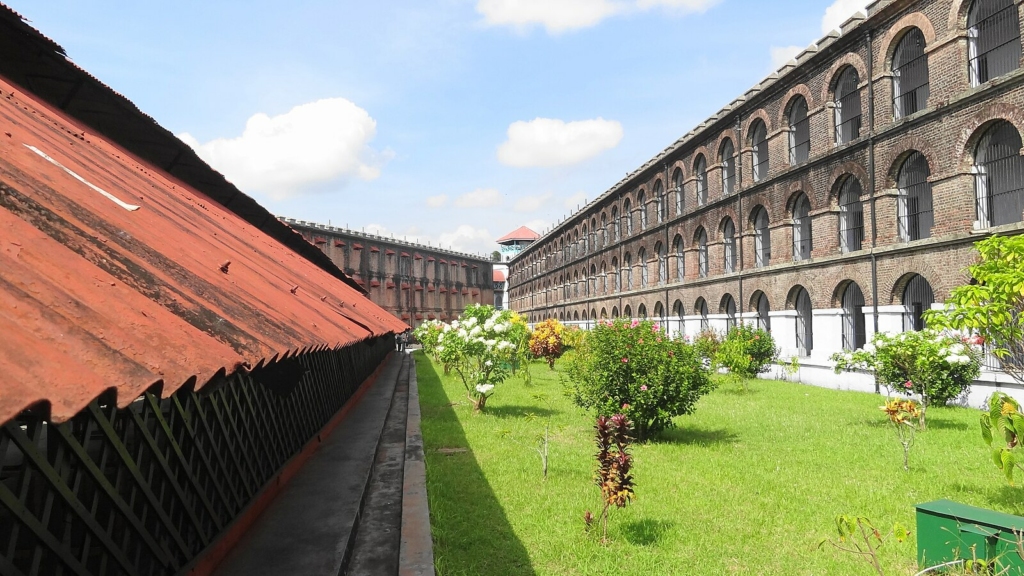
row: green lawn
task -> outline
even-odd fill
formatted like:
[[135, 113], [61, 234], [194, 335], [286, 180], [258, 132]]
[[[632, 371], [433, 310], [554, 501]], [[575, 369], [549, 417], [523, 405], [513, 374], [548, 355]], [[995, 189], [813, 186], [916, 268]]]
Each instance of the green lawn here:
[[[534, 384], [526, 387], [517, 377], [498, 387], [484, 414], [474, 414], [460, 383], [416, 351], [434, 550], [439, 575], [722, 575], [871, 575], [874, 571], [863, 561], [817, 544], [831, 534], [836, 514], [866, 515], [880, 526], [898, 521], [915, 530], [913, 504], [943, 498], [1024, 515], [1024, 489], [1007, 487], [979, 437], [976, 410], [945, 408], [929, 410], [929, 430], [918, 435], [909, 472], [902, 470], [902, 451], [879, 409], [879, 396], [772, 381], [752, 382], [748, 394], [727, 383], [701, 400], [694, 414], [677, 419], [678, 427], [657, 440], [634, 448], [637, 500], [625, 510], [613, 510], [609, 534], [612, 543], [603, 546], [595, 534], [584, 534], [582, 516], [586, 509], [600, 510], [599, 492], [591, 480], [594, 469], [591, 417], [564, 398], [558, 374], [540, 363], [533, 364]], [[543, 429], [542, 420], [528, 420], [528, 413], [546, 414], [533, 396], [541, 392], [551, 398], [553, 430], [549, 479], [543, 482], [538, 454], [501, 437], [503, 429], [527, 444]], [[913, 574], [916, 570], [914, 537], [903, 544], [888, 544], [881, 555], [887, 574]]]

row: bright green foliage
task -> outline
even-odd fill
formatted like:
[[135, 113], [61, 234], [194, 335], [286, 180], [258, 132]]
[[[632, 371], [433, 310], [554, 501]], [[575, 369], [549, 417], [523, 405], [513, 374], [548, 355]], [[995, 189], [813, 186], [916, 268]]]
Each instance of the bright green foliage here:
[[1024, 382], [1024, 236], [993, 236], [974, 244], [980, 255], [980, 261], [968, 269], [975, 283], [958, 287], [952, 291], [944, 310], [925, 312], [925, 318], [930, 326], [941, 329], [946, 328], [977, 335], [976, 344], [987, 342], [1002, 364], [1003, 370], [1020, 382]]
[[718, 333], [710, 329], [701, 332], [694, 338], [693, 345], [698, 356], [707, 362], [709, 366], [713, 363], [722, 340]]
[[691, 413], [697, 400], [713, 388], [707, 372], [692, 345], [679, 340], [673, 340], [663, 334], [659, 325], [651, 321], [617, 319], [613, 322], [601, 322], [593, 329], [572, 359], [564, 383], [568, 395], [578, 406], [596, 411], [598, 415], [609, 416], [623, 412], [634, 424], [634, 429], [641, 440], [672, 426], [672, 417]]
[[565, 329], [562, 334], [562, 344], [564, 349], [572, 349], [579, 348], [582, 344], [588, 332], [576, 326], [572, 326]]
[[730, 373], [738, 378], [749, 379], [755, 378], [775, 362], [778, 352], [773, 338], [768, 331], [745, 324], [740, 324], [730, 329], [715, 355], [715, 364], [729, 369]]
[[873, 370], [878, 383], [892, 391], [919, 394], [922, 400], [922, 421], [927, 407], [934, 405], [944, 405], [965, 392], [980, 373], [981, 352], [967, 340], [929, 329], [916, 332], [912, 331], [895, 334], [877, 333], [870, 344], [853, 352], [834, 354], [831, 359], [836, 362], [835, 371]]
[[444, 326], [435, 350], [441, 362], [455, 371], [461, 380], [469, 398], [473, 403], [476, 410], [482, 411], [489, 396], [493, 394], [493, 389], [510, 375], [512, 361], [517, 355], [516, 344], [508, 339], [509, 334], [513, 334], [512, 311], [497, 311], [491, 306], [468, 306], [459, 319]]
[[981, 415], [981, 429], [982, 437], [992, 449], [992, 459], [995, 464], [1005, 475], [1009, 483], [1013, 485], [1013, 476], [1015, 468], [1024, 469], [1024, 458], [1021, 454], [1020, 442], [1024, 437], [1024, 417], [1020, 412], [1020, 406], [1018, 402], [1008, 395], [1002, 392], [995, 392], [989, 399], [989, 411]]
[[439, 343], [443, 330], [444, 324], [437, 320], [430, 320], [419, 325], [413, 332], [414, 338], [421, 344], [423, 351], [436, 359], [437, 355], [436, 348]]

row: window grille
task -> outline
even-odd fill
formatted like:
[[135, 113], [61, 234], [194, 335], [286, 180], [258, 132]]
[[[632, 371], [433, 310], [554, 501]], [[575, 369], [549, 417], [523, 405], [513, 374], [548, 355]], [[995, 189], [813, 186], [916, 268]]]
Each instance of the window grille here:
[[673, 306], [673, 317], [672, 322], [673, 326], [670, 328], [668, 333], [671, 335], [675, 335], [684, 333], [685, 326], [684, 325], [684, 316], [683, 305], [680, 300], [677, 300]]
[[847, 66], [837, 80], [835, 91], [835, 102], [836, 144], [840, 145], [850, 142], [859, 137], [862, 117], [862, 110], [858, 75], [855, 68]]
[[755, 260], [755, 266], [759, 268], [764, 267], [769, 265], [771, 256], [771, 247], [768, 212], [763, 206], [756, 208], [754, 220], [754, 238]]
[[859, 286], [854, 282], [850, 282], [844, 291], [842, 299], [843, 349], [851, 351], [864, 347], [866, 341], [866, 335], [865, 318], [863, 312], [865, 301]]
[[658, 281], [659, 285], [663, 285], [667, 283], [668, 279], [668, 263], [667, 254], [664, 245], [659, 242], [656, 247], [658, 262]]
[[723, 195], [731, 195], [734, 191], [735, 187], [736, 171], [734, 147], [730, 139], [726, 139], [722, 145], [720, 153], [720, 160], [722, 164], [722, 173]]
[[631, 236], [633, 228], [632, 216], [633, 218], [630, 201], [627, 198], [624, 203], [623, 210], [623, 219], [625, 223], [625, 236]]
[[864, 235], [863, 206], [860, 199], [862, 190], [859, 180], [849, 175], [842, 182], [839, 195], [839, 216], [840, 248], [843, 253], [854, 251], [861, 249]]
[[768, 300], [764, 293], [760, 293], [756, 300], [757, 320], [757, 327], [766, 331], [770, 331], [771, 327], [770, 316], [770, 308]]
[[798, 96], [791, 106], [789, 117], [790, 128], [789, 132], [790, 164], [795, 165], [808, 161], [810, 149], [810, 127], [807, 102], [802, 96]]
[[672, 181], [673, 189], [675, 196], [675, 205], [676, 215], [678, 216], [682, 214], [684, 209], [683, 179], [683, 175], [681, 169], [676, 169], [673, 174]]
[[638, 317], [638, 318], [642, 319], [646, 319], [647, 317], [647, 310], [645, 305], [644, 304], [640, 304], [637, 311]]
[[706, 232], [701, 228], [698, 233], [698, 273], [700, 278], [704, 278], [708, 276], [708, 249], [707, 244], [708, 240]]
[[683, 281], [685, 272], [684, 259], [684, 248], [681, 236], [676, 236], [676, 237], [673, 243], [673, 247], [676, 259], [677, 274], [676, 275], [677, 281]]
[[709, 331], [710, 327], [708, 316], [709, 313], [707, 304], [705, 299], [702, 297], [697, 300], [696, 310], [700, 318], [700, 328], [702, 332]]
[[812, 235], [810, 211], [810, 206], [806, 195], [801, 194], [795, 203], [793, 211], [793, 256], [795, 261], [807, 260], [811, 257], [812, 247]]
[[893, 73], [894, 117], [898, 119], [915, 113], [926, 108], [929, 95], [929, 75], [928, 60], [925, 50], [925, 40], [922, 32], [917, 28], [913, 28], [905, 34], [896, 47], [893, 58]]
[[900, 170], [898, 177], [899, 199], [898, 206], [898, 232], [902, 241], [912, 241], [930, 237], [931, 229], [934, 222], [932, 199], [932, 189], [928, 179], [930, 172], [927, 160], [920, 152], [914, 152], [904, 163]]
[[640, 230], [646, 229], [648, 224], [648, 204], [646, 198], [645, 193], [641, 191], [637, 199], [637, 205], [636, 209], [639, 214], [639, 222]]
[[733, 329], [736, 325], [736, 315], [737, 309], [735, 301], [731, 295], [727, 294], [724, 298], [725, 298], [723, 305], [723, 311], [726, 315], [726, 330], [728, 331]]
[[632, 316], [632, 311], [631, 307], [628, 304], [624, 309], [624, 314], [625, 318], [630, 319], [634, 316]]
[[620, 221], [617, 207], [613, 207], [611, 215], [611, 222], [613, 241], [617, 243], [620, 239]]
[[612, 283], [612, 288], [613, 292], [618, 292], [622, 290], [621, 279], [622, 281], [622, 276], [619, 268], [617, 259], [613, 257], [611, 265]]
[[1021, 138], [1012, 124], [1002, 121], [990, 128], [982, 138], [976, 153], [975, 177], [978, 219], [984, 224], [993, 226], [1012, 223], [1021, 221], [1024, 210], [1024, 158], [1020, 156]]
[[753, 180], [756, 182], [766, 178], [768, 174], [768, 152], [767, 129], [763, 121], [757, 120], [754, 125], [751, 132], [751, 141], [753, 157]]
[[724, 263], [725, 273], [731, 273], [735, 271], [736, 263], [735, 236], [735, 228], [731, 219], [727, 219], [723, 227], [723, 241]]
[[665, 219], [665, 206], [664, 189], [660, 180], [655, 184], [654, 193], [654, 197], [656, 204], [656, 215], [658, 223], [662, 223]]
[[931, 286], [923, 276], [914, 275], [908, 283], [903, 293], [904, 319], [904, 331], [920, 331], [926, 327], [923, 316], [923, 312], [929, 309], [934, 302], [934, 295]]
[[632, 290], [633, 288], [632, 261], [629, 253], [627, 253], [624, 258], [623, 263], [623, 274], [625, 275], [626, 283], [626, 290]]
[[975, 0], [968, 13], [968, 35], [969, 69], [972, 86], [976, 86], [1012, 71], [1018, 68], [1021, 55], [1021, 44], [1018, 12], [1015, 0]]
[[703, 206], [707, 200], [707, 166], [706, 161], [703, 155], [701, 155], [696, 159], [694, 172], [696, 180], [696, 194], [698, 206]]
[[648, 285], [648, 264], [645, 250], [641, 248], [638, 254], [637, 266], [639, 267], [640, 273], [640, 280], [641, 288], [646, 288]]
[[809, 357], [813, 348], [812, 309], [810, 298], [806, 290], [801, 287], [797, 293], [795, 302], [796, 314], [796, 335], [798, 355], [802, 357]]

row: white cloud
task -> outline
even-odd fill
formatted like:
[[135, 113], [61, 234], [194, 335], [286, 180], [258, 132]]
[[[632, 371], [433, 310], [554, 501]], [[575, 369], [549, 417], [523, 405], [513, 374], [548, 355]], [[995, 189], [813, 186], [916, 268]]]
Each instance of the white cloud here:
[[863, 0], [835, 0], [831, 5], [827, 7], [821, 23], [822, 34], [827, 34], [833, 30], [839, 28], [842, 23], [858, 12], [864, 12], [866, 15], [866, 6], [870, 3]]
[[531, 121], [518, 121], [511, 124], [507, 131], [507, 140], [499, 146], [497, 153], [499, 161], [503, 164], [516, 167], [558, 166], [574, 164], [590, 158], [618, 145], [623, 136], [623, 128], [619, 122], [599, 118], [590, 120], [567, 122], [558, 119], [538, 118]]
[[495, 206], [501, 203], [502, 200], [500, 192], [495, 189], [483, 189], [481, 188], [465, 194], [457, 198], [454, 202], [455, 206], [461, 208], [486, 208]]
[[386, 236], [390, 233], [388, 228], [380, 224], [372, 223], [363, 227], [363, 231], [370, 234], [375, 234], [379, 236]]
[[553, 195], [554, 194], [549, 193], [535, 196], [525, 196], [517, 199], [513, 209], [517, 212], [534, 212], [540, 210], [543, 206], [549, 202]]
[[496, 238], [486, 228], [477, 228], [467, 224], [463, 224], [457, 227], [454, 231], [441, 233], [439, 237], [440, 245], [445, 248], [450, 247], [455, 250], [476, 253], [489, 253], [497, 249]]
[[198, 155], [246, 192], [262, 192], [276, 199], [297, 195], [315, 185], [346, 178], [373, 180], [380, 175], [380, 164], [388, 157], [368, 147], [376, 132], [376, 123], [365, 110], [344, 98], [331, 98], [300, 105], [283, 114], [271, 117], [261, 112], [249, 117], [242, 135], [232, 138], [218, 138], [202, 144], [187, 132], [178, 137], [195, 150]]
[[509, 26], [522, 31], [534, 25], [541, 25], [551, 34], [595, 26], [606, 18], [620, 14], [661, 7], [677, 13], [703, 12], [721, 0], [477, 0], [476, 11], [483, 16], [486, 24], [496, 26]]
[[431, 208], [438, 208], [442, 207], [446, 204], [448, 200], [448, 196], [445, 194], [439, 194], [441, 195], [431, 196], [426, 199], [426, 204]]
[[567, 198], [564, 203], [565, 208], [571, 210], [575, 210], [580, 207], [584, 204], [586, 200], [586, 196], [584, 192], [579, 192]]
[[772, 70], [777, 70], [784, 64], [790, 61], [798, 54], [804, 50], [804, 48], [799, 46], [785, 46], [781, 47], [777, 46], [772, 46], [770, 49], [770, 53]]
[[543, 234], [545, 230], [552, 224], [548, 221], [543, 219], [533, 219], [526, 222], [526, 223], [523, 225], [539, 234]]

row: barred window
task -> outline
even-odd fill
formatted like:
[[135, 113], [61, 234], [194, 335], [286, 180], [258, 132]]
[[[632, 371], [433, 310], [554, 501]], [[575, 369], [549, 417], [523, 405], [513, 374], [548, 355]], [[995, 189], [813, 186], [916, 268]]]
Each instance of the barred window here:
[[988, 129], [981, 139], [975, 154], [975, 179], [978, 219], [985, 225], [992, 226], [1020, 222], [1024, 211], [1024, 161], [1020, 154], [1022, 146], [1021, 138], [1015, 127], [1008, 122], [1000, 121]]
[[703, 206], [707, 200], [707, 165], [705, 157], [701, 154], [697, 158], [694, 165], [694, 173], [696, 181], [696, 196], [698, 206]]
[[754, 239], [755, 267], [759, 267], [769, 266], [771, 255], [771, 245], [769, 225], [769, 219], [767, 211], [763, 206], [756, 206], [753, 212]]
[[604, 262], [602, 262], [600, 275], [601, 279], [601, 294], [608, 294], [608, 279], [607, 264]]
[[664, 189], [660, 180], [656, 182], [653, 193], [656, 206], [656, 212], [657, 222], [660, 223], [665, 220], [665, 206]]
[[640, 284], [641, 288], [646, 288], [648, 285], [648, 263], [645, 249], [641, 248], [638, 252], [637, 261], [637, 266], [639, 267], [640, 275]]
[[628, 198], [624, 200], [622, 217], [625, 224], [624, 229], [625, 227], [624, 234], [627, 237], [632, 235], [633, 226], [632, 219], [632, 215], [631, 204]]
[[736, 171], [734, 147], [730, 139], [726, 139], [721, 146], [720, 151], [720, 160], [722, 167], [722, 175], [723, 195], [731, 195], [735, 190]]
[[863, 348], [866, 342], [866, 336], [865, 317], [863, 313], [865, 302], [863, 294], [856, 282], [850, 282], [843, 291], [842, 302], [843, 348], [849, 351]]
[[923, 316], [923, 312], [930, 309], [934, 301], [934, 294], [930, 285], [924, 277], [915, 274], [906, 285], [903, 294], [902, 303], [904, 307], [904, 331], [920, 331], [926, 327]]
[[610, 225], [612, 229], [612, 237], [614, 242], [618, 242], [620, 239], [620, 221], [617, 206], [612, 208]]
[[636, 209], [639, 214], [639, 222], [640, 230], [643, 230], [647, 228], [648, 220], [648, 206], [644, 192], [641, 190], [637, 198], [637, 204]]
[[658, 270], [658, 284], [663, 285], [667, 283], [668, 277], [668, 264], [667, 253], [664, 244], [658, 242], [655, 247], [657, 256]]
[[737, 309], [735, 301], [730, 294], [726, 294], [723, 298], [721, 309], [721, 312], [726, 315], [726, 330], [728, 331], [733, 329], [736, 325], [736, 315]]
[[621, 278], [622, 278], [621, 274], [619, 271], [619, 264], [617, 258], [613, 256], [611, 263], [611, 269], [612, 281], [611, 283], [613, 292], [618, 292], [622, 290]]
[[684, 256], [684, 247], [682, 237], [678, 234], [673, 241], [673, 251], [675, 255], [676, 263], [676, 277], [677, 281], [683, 282], [685, 273]]
[[801, 193], [794, 203], [793, 214], [793, 256], [795, 261], [800, 261], [809, 259], [813, 248], [812, 241], [812, 233], [809, 201], [805, 195]]
[[633, 290], [633, 285], [632, 262], [631, 255], [627, 252], [624, 257], [623, 264], [623, 274], [625, 277], [625, 290]]
[[586, 255], [588, 252], [588, 230], [586, 225], [584, 224], [582, 228], [582, 236], [580, 240], [582, 248], [581, 251], [581, 255]]
[[672, 178], [672, 184], [675, 197], [675, 208], [677, 216], [682, 214], [684, 209], [683, 178], [682, 170], [677, 168], [674, 172]]
[[802, 287], [798, 287], [794, 300], [796, 315], [796, 338], [798, 353], [799, 357], [809, 357], [813, 349], [813, 314], [811, 302], [808, 292]]
[[767, 129], [765, 123], [760, 120], [756, 120], [751, 129], [751, 139], [753, 170], [753, 180], [756, 182], [766, 178], [768, 174], [768, 152]]
[[726, 218], [722, 226], [723, 242], [724, 269], [725, 273], [731, 273], [735, 271], [736, 265], [735, 226], [730, 218]]
[[901, 166], [898, 176], [899, 201], [897, 206], [898, 210], [898, 229], [901, 241], [912, 241], [930, 237], [931, 231], [934, 221], [932, 199], [932, 187], [928, 179], [930, 171], [927, 159], [919, 152], [914, 151]]
[[898, 43], [893, 56], [892, 69], [893, 75], [894, 117], [898, 119], [915, 113], [926, 108], [929, 95], [929, 78], [928, 59], [925, 50], [925, 40], [920, 28], [911, 28]]
[[658, 319], [662, 325], [662, 329], [665, 329], [664, 325], [666, 320], [665, 315], [664, 305], [660, 302], [655, 303], [654, 314], [654, 318]]
[[770, 306], [766, 296], [763, 292], [759, 291], [754, 296], [755, 307], [757, 315], [757, 327], [766, 331], [770, 331], [771, 327], [770, 316]]
[[858, 179], [852, 176], [847, 176], [840, 185], [839, 198], [839, 223], [840, 245], [841, 251], [845, 253], [861, 249], [864, 236], [863, 206], [861, 200], [862, 187]]
[[647, 317], [647, 310], [645, 305], [644, 304], [640, 304], [637, 311], [638, 317], [638, 318], [642, 319], [646, 319]]
[[808, 160], [810, 149], [810, 127], [807, 101], [801, 96], [796, 96], [791, 104], [788, 116], [789, 122], [789, 138], [790, 164], [795, 166]]
[[624, 317], [628, 319], [630, 319], [633, 317], [632, 312], [631, 306], [627, 305], [626, 305], [624, 309]]
[[847, 65], [840, 74], [835, 84], [835, 141], [837, 145], [845, 144], [859, 137], [862, 117], [862, 110], [859, 83], [859, 77], [855, 68]]
[[704, 278], [708, 276], [708, 249], [707, 245], [708, 239], [707, 235], [704, 229], [700, 228], [697, 233], [698, 255], [698, 275], [700, 278]]
[[598, 244], [597, 248], [604, 248], [608, 243], [608, 227], [607, 218], [606, 214], [602, 213], [601, 216], [601, 221], [600, 232], [598, 236]]
[[707, 303], [703, 297], [699, 297], [696, 302], [695, 307], [695, 311], [700, 317], [700, 328], [701, 332], [705, 332], [709, 330], [710, 326], [708, 318], [709, 311]]
[[976, 86], [1017, 69], [1021, 55], [1021, 45], [1018, 10], [1014, 0], [974, 0], [968, 14], [968, 36], [969, 68], [971, 83]]

